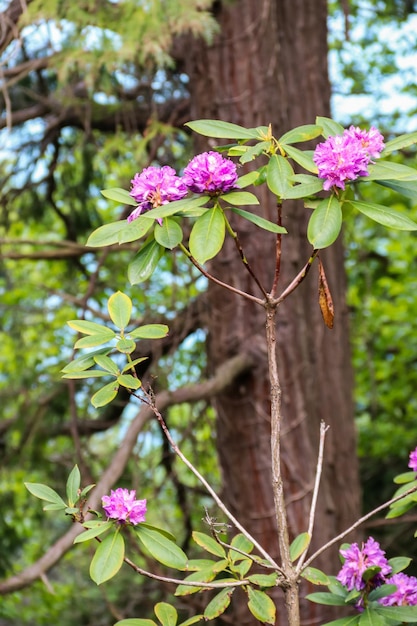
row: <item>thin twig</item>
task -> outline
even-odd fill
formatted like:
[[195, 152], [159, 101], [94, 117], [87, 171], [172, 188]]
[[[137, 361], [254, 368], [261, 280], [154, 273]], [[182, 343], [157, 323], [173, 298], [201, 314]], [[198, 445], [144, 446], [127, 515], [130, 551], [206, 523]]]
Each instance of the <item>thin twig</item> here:
[[149, 394], [145, 394], [139, 398], [148, 405], [154, 413], [160, 425], [172, 448], [177, 455], [197, 478], [211, 496], [218, 506], [234, 525], [245, 537], [251, 541], [263, 557], [271, 563], [277, 570], [283, 573], [281, 569], [272, 557], [240, 523], [228, 509], [212, 487], [181, 451], [173, 439], [167, 426], [161, 414], [157, 408], [154, 401]]
[[180, 249], [181, 249], [191, 262], [201, 273], [204, 276], [209, 280], [222, 287], [223, 287], [236, 294], [252, 301], [264, 307], [264, 300], [252, 295], [242, 291], [218, 279], [205, 270], [201, 264], [195, 259], [183, 244], [179, 244]]
[[223, 210], [223, 214], [225, 221], [227, 230], [234, 240], [237, 250], [242, 261], [246, 269], [259, 288], [265, 299], [268, 299], [268, 294], [267, 292], [255, 274], [250, 265], [245, 255], [237, 233], [233, 229]]
[[417, 491], [417, 485], [402, 494], [395, 497], [384, 503], [362, 517], [345, 530], [325, 544], [312, 555], [306, 562], [303, 568], [304, 569], [316, 558], [330, 547], [341, 540], [367, 520], [373, 516], [396, 502]]
[[[315, 481], [310, 511], [309, 520], [308, 531], [307, 531], [311, 541], [313, 533], [318, 495], [322, 471], [325, 439], [326, 433], [329, 428], [322, 420], [320, 426], [320, 437], [319, 450], [316, 469]], [[308, 551], [308, 545], [306, 549], [301, 555], [296, 567], [297, 572], [300, 572]]]
[[[270, 294], [271, 297], [274, 297], [277, 287], [280, 275], [281, 264], [282, 250], [282, 234], [277, 232], [276, 243], [276, 263], [275, 270], [274, 279]], [[278, 202], [277, 207], [277, 224], [282, 227], [282, 204]]]
[[318, 254], [320, 250], [315, 249], [305, 265], [302, 269], [293, 280], [281, 294], [272, 302], [276, 305], [279, 304], [295, 290], [304, 279], [308, 273], [311, 267], [314, 260]]

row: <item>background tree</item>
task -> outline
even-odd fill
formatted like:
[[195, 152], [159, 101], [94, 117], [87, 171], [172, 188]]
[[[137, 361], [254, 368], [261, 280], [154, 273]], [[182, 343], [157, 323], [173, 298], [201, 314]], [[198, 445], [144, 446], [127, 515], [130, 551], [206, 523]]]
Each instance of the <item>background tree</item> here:
[[[89, 406], [85, 387], [60, 382], [59, 368], [69, 360], [72, 337], [65, 330], [65, 322], [83, 312], [90, 319], [103, 318], [108, 291], [126, 287], [123, 269], [134, 252], [130, 246], [93, 253], [83, 245], [91, 229], [124, 214], [98, 196], [101, 187], [127, 186], [134, 173], [151, 162], [186, 164], [189, 142], [182, 123], [195, 117], [216, 117], [248, 126], [272, 122], [275, 134], [329, 113], [330, 90], [327, 77], [326, 2], [303, 1], [174, 2], [143, 4], [132, 2], [39, 3], [33, 0], [22, 15], [20, 2], [12, 2], [3, 14], [4, 112], [0, 125], [14, 128], [5, 141], [2, 165], [2, 394], [4, 413], [0, 426], [4, 453], [2, 491], [9, 510], [20, 510], [27, 501], [19, 485], [24, 479], [43, 480], [52, 473], [59, 484], [74, 461], [74, 451], [87, 483], [102, 475], [113, 452], [131, 445], [134, 451], [114, 468], [113, 475], [149, 494], [158, 494], [158, 514], [170, 520], [186, 545], [192, 527], [202, 523], [199, 490], [173, 461], [155, 425], [139, 421], [138, 407], [122, 397], [120, 404], [99, 414]], [[140, 346], [150, 357], [142, 376], [159, 392], [168, 384], [175, 389], [193, 381], [193, 392], [180, 390], [175, 398], [194, 403], [169, 408], [168, 422], [177, 429], [196, 465], [219, 476], [210, 452], [215, 406], [223, 491], [231, 509], [272, 552], [274, 532], [269, 486], [267, 388], [262, 362], [263, 328], [255, 310], [238, 304], [191, 273], [188, 280], [180, 279], [183, 258], [163, 258], [159, 279], [131, 292], [139, 318], [163, 322], [169, 314], [170, 337], [156, 348]], [[322, 325], [317, 300], [317, 282], [312, 276], [282, 308], [279, 322], [280, 362], [286, 423], [285, 464], [289, 479], [287, 491], [291, 506], [291, 530], [295, 534], [304, 528], [321, 417], [332, 426], [327, 448], [328, 475], [324, 479], [319, 523], [325, 539], [353, 519], [359, 500], [355, 458], [342, 244], [323, 258], [336, 306], [336, 326], [331, 332]], [[45, 569], [45, 562], [22, 577], [18, 571], [41, 557], [52, 536], [42, 537], [39, 510], [23, 515], [5, 515], [1, 535], [6, 559], [0, 593], [15, 591], [37, 579]], [[47, 579], [59, 593], [58, 602], [38, 583], [25, 616], [18, 600], [6, 599], [5, 615], [14, 623], [32, 623], [34, 609], [39, 623], [49, 623], [62, 610], [69, 612], [71, 590], [65, 582], [76, 567], [70, 555]], [[147, 581], [133, 600], [124, 581], [107, 591], [104, 610], [97, 609], [97, 596], [78, 575], [76, 581], [94, 601], [73, 620], [77, 623], [109, 623], [153, 602], [160, 592]], [[304, 247], [305, 219], [303, 209], [290, 202], [281, 210], [291, 236], [283, 238], [285, 259], [280, 279], [284, 285], [307, 260], [310, 250]], [[255, 271], [268, 285], [272, 280], [275, 241], [271, 235], [269, 255], [258, 239], [239, 232]], [[238, 279], [236, 250], [229, 249], [224, 265], [213, 261], [211, 271]], [[71, 539], [48, 551], [52, 563], [71, 545]], [[261, 198], [264, 215], [274, 220], [278, 210]], [[62, 526], [54, 530], [54, 540], [67, 530]], [[40, 537], [28, 546], [28, 536]]]

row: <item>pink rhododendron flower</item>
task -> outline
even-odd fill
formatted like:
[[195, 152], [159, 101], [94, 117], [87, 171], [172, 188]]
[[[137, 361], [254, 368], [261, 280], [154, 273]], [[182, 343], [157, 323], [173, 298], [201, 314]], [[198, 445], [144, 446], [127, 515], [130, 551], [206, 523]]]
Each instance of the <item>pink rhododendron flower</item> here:
[[373, 158], [378, 158], [384, 147], [383, 137], [379, 131], [373, 127], [368, 131], [353, 126], [345, 130], [342, 135], [330, 136], [325, 142], [318, 144], [313, 155], [313, 159], [318, 168], [318, 177], [324, 179], [323, 188], [328, 191], [331, 187], [345, 188], [345, 183], [359, 177], [368, 175], [368, 166]]
[[238, 186], [236, 184], [238, 177], [236, 165], [231, 159], [224, 158], [221, 154], [211, 151], [196, 155], [189, 163], [184, 170], [183, 179], [187, 187], [194, 193], [202, 193], [217, 194], [224, 193]]
[[409, 454], [409, 462], [408, 467], [412, 469], [413, 471], [417, 472], [417, 448]]
[[409, 576], [402, 573], [397, 573], [384, 581], [388, 584], [394, 584], [397, 586], [397, 590], [393, 593], [380, 599], [379, 603], [384, 606], [407, 606], [417, 605], [417, 578], [413, 576]]
[[135, 525], [145, 521], [145, 516], [147, 508], [146, 500], [136, 500], [136, 491], [122, 488], [118, 488], [115, 490], [111, 490], [110, 496], [102, 496], [102, 502], [103, 508], [109, 518], [114, 519], [122, 523], [129, 523]]
[[177, 176], [175, 170], [168, 166], [158, 167], [150, 166], [134, 176], [131, 182], [131, 188], [130, 195], [139, 203], [138, 207], [134, 209], [127, 219], [130, 222], [138, 217], [144, 212], [173, 201], [179, 200], [185, 197], [188, 193], [188, 189], [181, 178]]
[[373, 567], [377, 567], [381, 568], [372, 580], [375, 586], [381, 585], [385, 581], [385, 577], [391, 573], [392, 569], [385, 556], [385, 552], [381, 549], [379, 543], [370, 536], [364, 545], [363, 542], [360, 549], [357, 543], [353, 543], [346, 549], [340, 550], [340, 554], [346, 559], [336, 579], [350, 591], [354, 589], [361, 590], [365, 587], [366, 583], [363, 579], [363, 575], [366, 570]]

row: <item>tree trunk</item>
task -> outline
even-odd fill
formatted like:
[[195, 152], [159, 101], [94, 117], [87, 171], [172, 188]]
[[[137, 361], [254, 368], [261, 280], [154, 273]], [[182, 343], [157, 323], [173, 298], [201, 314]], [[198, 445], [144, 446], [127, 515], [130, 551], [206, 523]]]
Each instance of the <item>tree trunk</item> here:
[[[280, 306], [277, 325], [278, 363], [283, 393], [283, 415], [282, 464], [291, 538], [306, 530], [317, 459], [320, 420], [330, 426], [326, 440], [325, 461], [313, 542], [313, 550], [347, 527], [359, 514], [359, 490], [352, 402], [352, 385], [342, 244], [340, 240], [322, 255], [335, 306], [335, 323], [332, 331], [325, 327], [319, 311], [316, 262], [302, 286]], [[213, 118], [251, 127], [270, 123], [275, 137], [298, 125], [314, 122], [316, 115], [328, 116], [330, 92], [327, 70], [327, 0], [238, 0], [234, 2], [215, 2], [214, 7], [220, 26], [220, 33], [210, 47], [199, 41], [187, 42], [186, 70], [190, 78], [192, 119]], [[265, 344], [265, 310], [213, 284], [209, 286], [210, 306], [207, 317], [209, 366], [213, 371], [223, 362], [246, 347], [256, 357], [257, 367], [219, 398], [216, 406], [218, 417], [217, 442], [224, 480], [224, 499], [237, 517], [273, 556], [278, 552], [271, 482], [269, 391]], [[282, 216], [289, 234], [283, 237], [283, 255], [279, 292], [288, 284], [309, 258], [312, 250], [306, 239], [306, 226], [310, 211], [297, 202], [284, 202]], [[267, 290], [271, 289], [275, 265], [275, 237], [239, 219], [234, 224], [249, 262]], [[232, 241], [228, 241], [223, 251], [210, 265], [210, 272], [237, 287], [261, 296], [242, 264]], [[301, 623], [320, 623], [329, 616], [328, 608], [303, 601]], [[337, 571], [338, 563], [334, 550], [325, 553], [313, 565], [333, 574]], [[276, 205], [262, 190], [260, 214], [271, 220], [276, 220]], [[235, 624], [252, 623], [246, 607], [238, 602], [233, 615]], [[203, 139], [197, 139], [199, 151], [209, 148]], [[278, 624], [285, 624], [284, 612], [279, 610]], [[308, 586], [303, 586], [301, 595], [305, 595]]]

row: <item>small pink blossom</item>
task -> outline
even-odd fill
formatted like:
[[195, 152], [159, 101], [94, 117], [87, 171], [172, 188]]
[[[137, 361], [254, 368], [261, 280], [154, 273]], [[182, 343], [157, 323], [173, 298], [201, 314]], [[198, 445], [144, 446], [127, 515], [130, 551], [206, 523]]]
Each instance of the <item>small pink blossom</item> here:
[[216, 194], [225, 193], [237, 187], [237, 181], [238, 177], [236, 165], [232, 160], [223, 157], [220, 153], [210, 151], [195, 156], [184, 169], [183, 179], [188, 188], [195, 193], [201, 193]]
[[129, 523], [135, 525], [145, 521], [145, 516], [147, 508], [146, 500], [136, 500], [136, 491], [122, 488], [118, 488], [115, 490], [111, 490], [110, 496], [102, 496], [102, 502], [103, 508], [110, 519], [115, 519], [121, 523]]
[[408, 467], [412, 469], [415, 472], [417, 472], [417, 448], [411, 452], [409, 456], [409, 462]]
[[159, 167], [151, 166], [145, 169], [139, 174], [137, 172], [131, 182], [131, 188], [130, 195], [139, 203], [138, 207], [134, 209], [127, 219], [130, 222], [138, 217], [143, 213], [159, 206], [184, 198], [188, 194], [188, 189], [181, 178], [177, 176], [175, 170], [168, 166]]
[[366, 585], [363, 575], [366, 570], [373, 567], [377, 567], [381, 569], [374, 577], [373, 582], [375, 586], [381, 585], [385, 581], [385, 577], [391, 573], [392, 569], [385, 556], [385, 552], [381, 549], [379, 543], [370, 536], [364, 545], [363, 542], [360, 549], [357, 543], [353, 543], [346, 549], [340, 550], [340, 554], [344, 557], [345, 561], [340, 571], [337, 576], [337, 580], [346, 587], [349, 592], [355, 589], [359, 591], [363, 589]]
[[313, 157], [314, 162], [317, 166], [319, 178], [324, 179], [323, 188], [328, 191], [331, 187], [337, 187], [344, 190], [346, 182], [356, 180], [359, 176], [368, 176], [368, 165], [372, 162], [371, 158], [378, 158], [384, 147], [383, 137], [379, 131], [373, 127], [368, 131], [350, 125], [350, 129], [345, 129], [342, 135], [329, 136], [327, 140], [317, 145]]
[[394, 584], [398, 587], [395, 592], [380, 599], [379, 603], [384, 606], [413, 606], [417, 605], [417, 578], [413, 576], [409, 576], [402, 573], [397, 573], [384, 581], [388, 584]]

